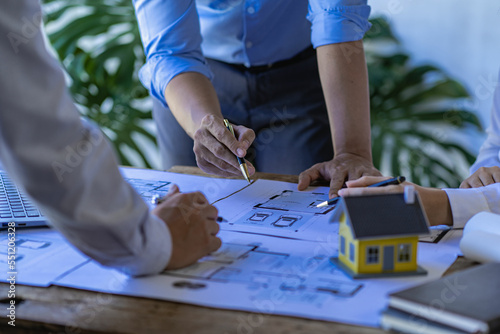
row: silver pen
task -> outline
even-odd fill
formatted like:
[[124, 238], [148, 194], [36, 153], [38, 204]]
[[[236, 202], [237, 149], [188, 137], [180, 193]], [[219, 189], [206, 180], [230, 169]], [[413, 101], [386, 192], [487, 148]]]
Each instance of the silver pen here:
[[[243, 175], [248, 182], [251, 183], [250, 181], [248, 169], [245, 159], [237, 156], [236, 157], [240, 167], [240, 169]], [[232, 126], [228, 120], [226, 119], [224, 119], [224, 124], [228, 130], [232, 133], [232, 135], [236, 137]]]

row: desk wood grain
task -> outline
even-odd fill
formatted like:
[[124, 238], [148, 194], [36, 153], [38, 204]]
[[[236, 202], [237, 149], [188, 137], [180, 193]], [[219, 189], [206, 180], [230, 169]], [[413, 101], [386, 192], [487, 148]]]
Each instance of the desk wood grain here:
[[[343, 334], [366, 334], [385, 333], [379, 329], [354, 326], [337, 323], [274, 315], [216, 309], [166, 301], [124, 296], [52, 286], [47, 288], [41, 288], [16, 285], [16, 327], [8, 326], [6, 315], [8, 285], [1, 283], [0, 289], [0, 333], [30, 334], [35, 333], [90, 333], [154, 333], [247, 334], [261, 333], [268, 334], [283, 334], [288, 333], [307, 334], [311, 333], [324, 334], [338, 333]], [[297, 176], [262, 173], [258, 173], [254, 178], [261, 178], [292, 182], [297, 182]], [[195, 167], [174, 166], [170, 171], [174, 172], [208, 176]], [[473, 266], [474, 263], [460, 257], [452, 266], [447, 273]]]

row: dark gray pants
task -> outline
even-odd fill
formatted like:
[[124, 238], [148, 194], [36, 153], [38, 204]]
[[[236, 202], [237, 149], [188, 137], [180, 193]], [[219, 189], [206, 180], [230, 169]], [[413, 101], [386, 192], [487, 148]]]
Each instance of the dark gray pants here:
[[[247, 70], [241, 66], [232, 65], [208, 59], [210, 67], [214, 74], [213, 84], [216, 90], [224, 117], [229, 119], [232, 123], [247, 126], [256, 132], [256, 139], [245, 157], [255, 165], [256, 171], [287, 174], [297, 174], [318, 162], [329, 160], [333, 157], [333, 151], [328, 118], [318, 72], [316, 56], [312, 54], [304, 58], [276, 65], [267, 69], [261, 68]], [[153, 114], [158, 130], [158, 141], [161, 152], [163, 168], [168, 169], [174, 165], [196, 165], [195, 156], [193, 152], [193, 141], [179, 125], [168, 108], [164, 108], [158, 101], [154, 99]]]

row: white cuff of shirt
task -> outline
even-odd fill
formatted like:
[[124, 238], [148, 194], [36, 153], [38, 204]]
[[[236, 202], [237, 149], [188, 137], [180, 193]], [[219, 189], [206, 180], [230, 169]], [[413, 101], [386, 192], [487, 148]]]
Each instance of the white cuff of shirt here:
[[477, 213], [483, 211], [490, 211], [488, 202], [480, 188], [472, 188], [468, 189], [443, 189], [447, 194], [450, 203], [453, 219], [453, 227], [458, 228], [463, 228], [468, 220]]
[[165, 222], [153, 214], [149, 213], [149, 218], [144, 232], [148, 241], [144, 249], [134, 262], [137, 266], [131, 274], [135, 276], [140, 275], [145, 275], [156, 274], [164, 271], [172, 255], [172, 236]]
[[127, 259], [125, 263], [121, 263], [113, 267], [131, 276], [137, 276], [157, 274], [165, 270], [166, 267], [170, 260], [172, 252], [172, 239], [171, 234], [165, 222], [153, 214], [149, 213], [149, 217], [144, 226], [143, 236], [145, 240], [144, 247], [139, 253]]

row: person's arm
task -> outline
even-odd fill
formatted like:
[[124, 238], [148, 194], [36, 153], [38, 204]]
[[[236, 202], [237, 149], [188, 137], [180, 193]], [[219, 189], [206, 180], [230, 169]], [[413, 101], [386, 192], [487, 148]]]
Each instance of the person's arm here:
[[[369, 26], [367, 19], [369, 12], [369, 8], [364, 1], [354, 0], [350, 1], [337, 1], [344, 9], [338, 10], [323, 8], [324, 3], [316, 1], [310, 1], [311, 7], [310, 19], [313, 25], [312, 41], [317, 48], [318, 64], [322, 86], [329, 117], [335, 156], [333, 160], [317, 164], [300, 174], [298, 189], [303, 191], [313, 180], [322, 179], [330, 181], [330, 197], [335, 196], [346, 180], [353, 180], [365, 175], [382, 175], [373, 167], [371, 151], [370, 111], [369, 102], [368, 79], [363, 45], [361, 39]], [[316, 31], [332, 31], [333, 36], [327, 36]], [[319, 28], [327, 26], [327, 30]], [[334, 35], [337, 30], [339, 35]]]
[[[255, 137], [254, 131], [236, 124], [234, 128], [237, 138], [231, 135], [224, 125], [219, 103], [215, 90], [210, 81], [212, 76], [201, 50], [201, 37], [199, 20], [194, 1], [175, 1], [133, 0], [147, 61], [140, 73], [141, 81], [162, 104], [168, 105], [176, 119], [186, 132], [195, 141], [194, 148], [198, 166], [206, 172], [223, 176], [241, 176], [241, 172], [235, 156], [244, 157]], [[248, 162], [249, 172], [251, 176], [255, 171], [254, 167]]]
[[493, 183], [500, 182], [500, 84], [498, 84], [495, 91], [493, 102], [493, 107], [491, 113], [490, 124], [487, 130], [488, 137], [481, 147], [477, 159], [470, 169], [471, 175], [461, 183], [460, 188], [470, 188], [486, 186]]
[[[194, 257], [200, 257], [217, 248], [221, 242], [214, 236], [216, 209], [210, 206], [196, 207], [189, 203], [198, 195], [181, 194], [170, 199], [160, 206], [155, 215], [150, 213], [146, 204], [120, 174], [112, 147], [98, 128], [87, 122], [82, 122], [66, 87], [64, 74], [55, 58], [47, 52], [41, 30], [41, 10], [39, 2], [26, 0], [5, 0], [0, 11], [0, 35], [6, 37], [0, 39], [0, 52], [4, 66], [0, 66], [0, 159], [4, 167], [13, 180], [30, 196], [49, 219], [50, 223], [81, 251], [104, 265], [118, 269], [130, 275], [143, 275], [161, 272], [169, 265], [175, 267], [192, 263]], [[173, 219], [176, 215], [165, 207], [179, 207], [195, 210], [188, 220]], [[196, 238], [172, 239], [188, 228], [195, 228], [203, 232], [203, 242]], [[25, 37], [24, 21], [28, 19], [40, 29]], [[187, 248], [189, 253], [178, 253]]]
[[433, 188], [422, 187], [409, 182], [404, 182], [398, 185], [393, 185], [382, 187], [366, 187], [373, 184], [389, 178], [385, 177], [376, 177], [366, 176], [356, 180], [346, 182], [347, 188], [341, 189], [338, 194], [341, 196], [353, 196], [372, 195], [394, 193], [400, 193], [404, 191], [404, 187], [410, 185], [414, 186], [418, 193], [422, 202], [423, 207], [429, 220], [429, 224], [433, 226], [438, 225], [453, 225], [454, 221], [453, 220], [452, 209], [447, 194], [444, 190]]
[[[317, 164], [299, 175], [299, 190], [304, 190], [312, 181], [320, 178], [330, 180], [330, 197], [335, 196], [346, 180], [353, 180], [365, 175], [381, 175], [372, 165], [368, 81], [362, 41], [345, 43], [325, 45], [317, 48], [320, 75], [328, 112], [335, 155], [333, 160]], [[357, 50], [351, 53], [346, 53], [346, 50]]]
[[216, 221], [218, 216], [218, 212], [216, 208], [208, 203], [207, 199], [201, 192], [181, 193], [175, 184], [170, 189], [168, 194], [162, 203], [152, 210], [153, 215], [160, 217], [167, 225], [170, 231], [172, 243], [172, 253], [166, 269], [178, 269], [194, 263], [202, 257], [218, 249], [221, 245], [221, 240], [216, 237], [220, 227]]
[[[240, 125], [233, 125], [237, 139], [228, 131], [224, 125], [219, 103], [215, 90], [208, 78], [198, 73], [188, 72], [180, 74], [171, 80], [166, 88], [165, 97], [172, 112], [179, 123], [186, 131], [189, 136], [194, 139], [194, 150], [198, 166], [204, 171], [210, 173], [222, 176], [241, 176], [240, 168], [235, 156], [245, 157], [247, 150], [255, 138], [255, 133], [250, 129]], [[255, 173], [255, 169], [251, 163], [247, 162], [248, 169], [251, 176]]]
[[428, 218], [431, 225], [448, 225], [459, 228], [463, 227], [469, 219], [476, 214], [483, 211], [500, 214], [500, 182], [479, 188], [463, 189], [442, 189], [423, 187], [409, 182], [405, 182], [399, 185], [371, 188], [366, 186], [382, 181], [388, 177], [363, 177], [354, 181], [346, 182], [347, 188], [339, 190], [339, 196], [351, 196], [372, 195], [392, 193], [400, 193], [404, 191], [404, 187], [408, 185], [413, 185], [416, 189], [421, 199]]
[[500, 183], [495, 183], [489, 185], [477, 188], [461, 189], [443, 189], [446, 193], [449, 199], [453, 216], [453, 227], [463, 227], [472, 216], [483, 211], [500, 214]]

